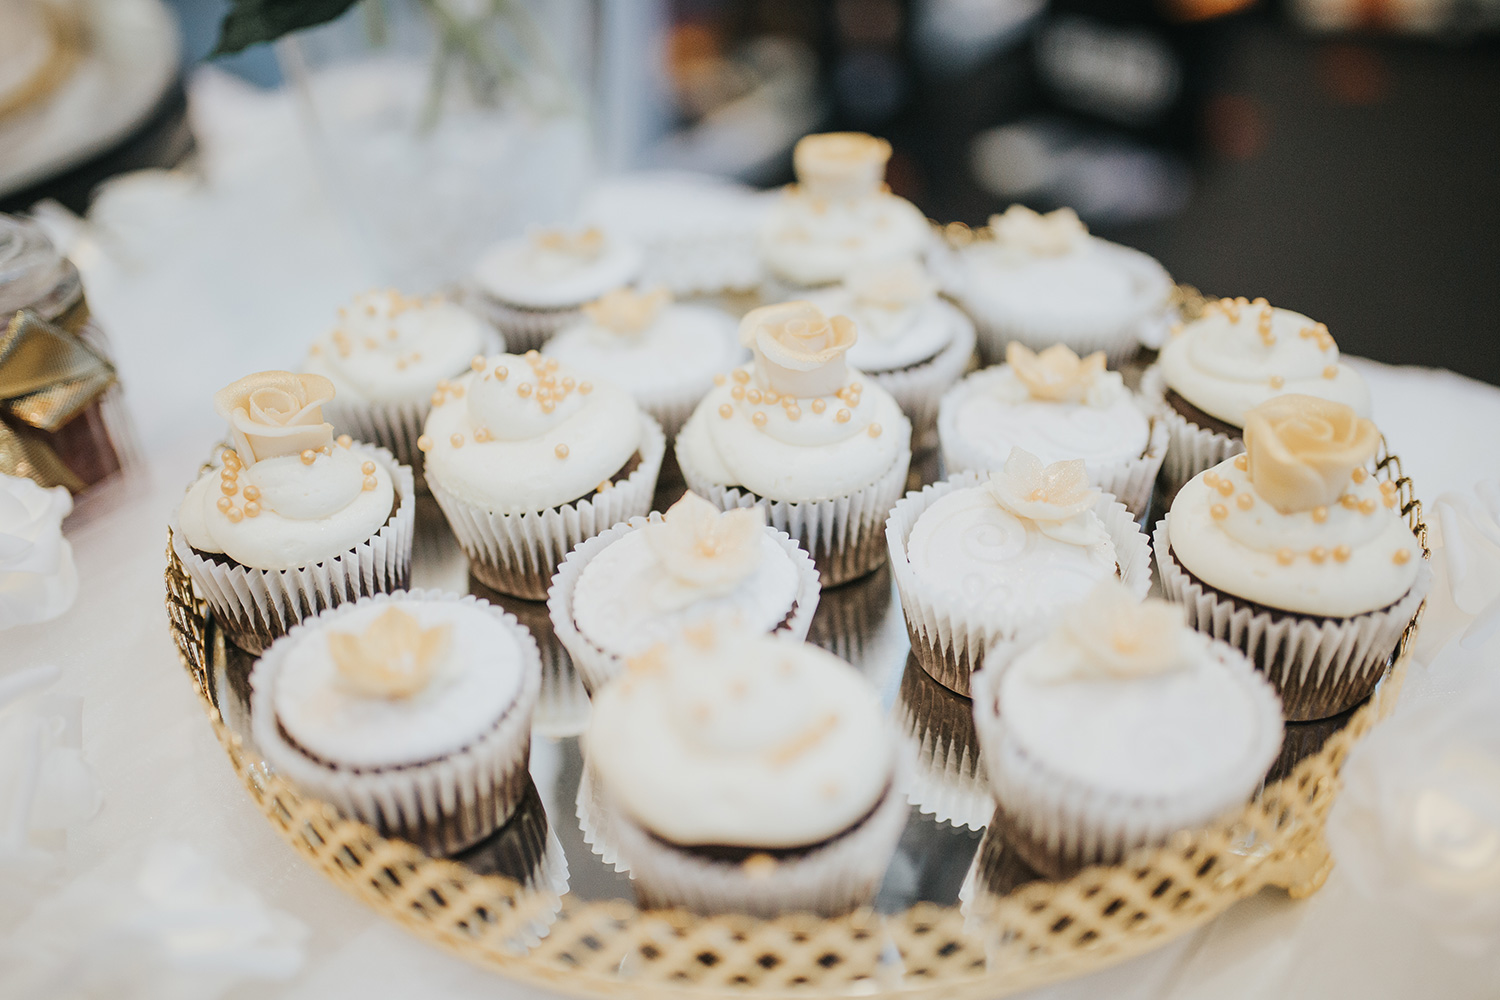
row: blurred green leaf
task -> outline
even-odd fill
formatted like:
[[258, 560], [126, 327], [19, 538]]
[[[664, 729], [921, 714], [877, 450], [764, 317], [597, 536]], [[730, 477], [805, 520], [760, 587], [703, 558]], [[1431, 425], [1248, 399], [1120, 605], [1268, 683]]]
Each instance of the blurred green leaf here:
[[338, 17], [355, 4], [358, 0], [231, 0], [231, 8], [222, 22], [219, 39], [212, 56], [238, 52], [252, 45], [274, 40], [290, 32], [328, 22]]

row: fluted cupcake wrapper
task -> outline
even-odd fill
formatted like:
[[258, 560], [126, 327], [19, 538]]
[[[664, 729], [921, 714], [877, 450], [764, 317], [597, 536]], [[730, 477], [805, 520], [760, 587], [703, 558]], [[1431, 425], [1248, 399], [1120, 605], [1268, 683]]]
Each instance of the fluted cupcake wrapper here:
[[1281, 709], [1275, 693], [1244, 655], [1224, 643], [1214, 645], [1212, 655], [1229, 671], [1256, 706], [1252, 742], [1233, 767], [1202, 786], [1168, 796], [1125, 794], [1091, 786], [1052, 768], [1020, 747], [1009, 735], [998, 702], [1000, 672], [984, 671], [975, 677], [974, 712], [984, 759], [997, 800], [1007, 840], [1036, 871], [1058, 878], [1087, 865], [1119, 863], [1132, 849], [1163, 842], [1178, 830], [1203, 826], [1248, 801], [1257, 791], [1266, 772], [1277, 757], [1282, 737]]
[[1197, 475], [1245, 451], [1243, 439], [1201, 427], [1185, 418], [1165, 402], [1166, 385], [1159, 366], [1154, 365], [1142, 375], [1141, 396], [1151, 403], [1158, 419], [1166, 425], [1168, 433], [1168, 446], [1161, 473], [1164, 502], [1169, 505], [1182, 486]]
[[416, 525], [415, 481], [410, 467], [398, 463], [387, 449], [364, 445], [352, 449], [371, 458], [391, 474], [397, 497], [397, 509], [381, 528], [365, 541], [337, 555], [314, 564], [283, 570], [262, 570], [240, 564], [224, 564], [194, 551], [178, 528], [174, 514], [171, 527], [174, 550], [227, 637], [238, 647], [256, 655], [302, 620], [320, 612], [363, 597], [402, 589], [409, 584], [412, 548]]
[[911, 805], [941, 821], [979, 831], [989, 822], [995, 806], [979, 748], [971, 701], [938, 684], [919, 664], [909, 660], [892, 714], [913, 763], [902, 789]]
[[1184, 606], [1188, 622], [1197, 630], [1224, 641], [1247, 654], [1280, 694], [1286, 719], [1293, 721], [1310, 721], [1338, 715], [1368, 696], [1386, 671], [1402, 633], [1421, 608], [1431, 581], [1431, 566], [1423, 559], [1412, 587], [1398, 600], [1386, 608], [1346, 618], [1313, 617], [1262, 608], [1207, 587], [1191, 576], [1172, 552], [1165, 518], [1157, 523], [1152, 541], [1165, 597]]
[[[552, 580], [547, 603], [551, 629], [568, 652], [587, 690], [595, 693], [624, 670], [626, 658], [599, 648], [579, 631], [573, 617], [573, 597], [578, 581], [587, 565], [609, 545], [648, 523], [648, 516], [636, 516], [588, 539], [572, 550], [562, 562]], [[796, 541], [782, 531], [770, 528], [773, 538], [796, 568], [799, 580], [793, 613], [773, 631], [788, 633], [800, 641], [805, 639], [818, 604], [821, 589], [818, 572], [812, 560]]]
[[[994, 609], [939, 593], [923, 585], [908, 561], [907, 542], [919, 517], [936, 501], [958, 489], [978, 486], [988, 475], [970, 470], [906, 495], [891, 511], [885, 531], [892, 567], [914, 654], [928, 674], [946, 687], [966, 697], [970, 692], [970, 676], [987, 665], [998, 669], [1042, 635], [1061, 608], [1041, 610], [1033, 608]], [[1121, 580], [1141, 599], [1149, 592], [1151, 577], [1150, 542], [1137, 526], [1134, 515], [1111, 495], [1102, 494], [1093, 506], [1115, 546]]]
[[878, 684], [888, 666], [888, 659], [879, 655], [889, 644], [883, 627], [890, 612], [892, 601], [890, 576], [887, 567], [881, 566], [864, 578], [823, 592], [820, 596], [819, 607], [807, 635], [807, 641], [824, 649], [844, 660]]
[[544, 342], [564, 327], [580, 320], [582, 316], [581, 308], [584, 303], [558, 308], [525, 308], [500, 301], [478, 286], [471, 283], [462, 285], [455, 292], [456, 300], [464, 307], [490, 323], [503, 337], [506, 351], [517, 354], [534, 349], [540, 349]]
[[891, 394], [913, 425], [915, 438], [918, 443], [926, 441], [936, 426], [940, 402], [945, 392], [962, 376], [974, 354], [976, 338], [973, 322], [957, 308], [944, 301], [940, 305], [954, 327], [954, 336], [947, 346], [933, 358], [920, 364], [890, 371], [862, 373]]
[[898, 762], [893, 783], [868, 817], [824, 845], [794, 857], [775, 860], [774, 867], [708, 859], [655, 838], [613, 805], [586, 763], [577, 798], [578, 816], [585, 840], [606, 863], [631, 876], [639, 904], [647, 908], [683, 907], [703, 914], [740, 913], [766, 918], [789, 912], [810, 912], [833, 917], [870, 903], [878, 891], [909, 815], [905, 799], [896, 789], [902, 765]]
[[[514, 701], [492, 728], [463, 749], [434, 761], [412, 765], [359, 770], [315, 761], [287, 740], [276, 717], [274, 688], [286, 655], [310, 624], [297, 627], [265, 653], [252, 672], [252, 732], [268, 764], [302, 790], [387, 833], [410, 841], [429, 853], [450, 854], [470, 846], [493, 833], [511, 817], [531, 786], [528, 768], [532, 717], [540, 685], [540, 659], [532, 636], [513, 616], [477, 598], [434, 591], [414, 591], [409, 594], [375, 595], [369, 601], [397, 603], [405, 599], [466, 603], [490, 613], [515, 632], [524, 661], [521, 687]], [[355, 607], [351, 604], [322, 613], [317, 620], [320, 626], [331, 626]]]
[[501, 513], [470, 503], [451, 492], [437, 479], [429, 474], [428, 485], [471, 564], [471, 573], [488, 587], [503, 594], [536, 601], [545, 600], [552, 576], [568, 552], [581, 542], [624, 520], [649, 512], [665, 449], [665, 439], [660, 426], [650, 415], [642, 414], [641, 459], [636, 469], [622, 481], [578, 500], [539, 512]]

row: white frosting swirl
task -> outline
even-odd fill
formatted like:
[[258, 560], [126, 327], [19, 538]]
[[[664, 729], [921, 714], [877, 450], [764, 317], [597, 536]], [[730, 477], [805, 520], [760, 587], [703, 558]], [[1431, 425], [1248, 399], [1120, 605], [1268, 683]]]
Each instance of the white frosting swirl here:
[[313, 342], [304, 369], [327, 377], [334, 384], [340, 402], [406, 403], [424, 401], [440, 379], [460, 374], [474, 356], [485, 353], [486, 338], [494, 335], [481, 320], [457, 305], [439, 298], [410, 298], [390, 290], [365, 292], [340, 311], [338, 327]]
[[530, 351], [526, 356], [503, 354], [487, 358], [481, 372], [472, 372], [444, 387], [427, 420], [420, 445], [425, 453], [425, 474], [468, 503], [502, 513], [539, 511], [580, 499], [607, 481], [629, 461], [641, 441], [642, 417], [630, 393], [607, 381], [589, 382], [553, 359]]
[[1210, 586], [1261, 605], [1309, 615], [1347, 617], [1384, 608], [1402, 597], [1413, 585], [1423, 553], [1398, 511], [1394, 496], [1361, 469], [1345, 488], [1344, 501], [1312, 510], [1281, 513], [1257, 494], [1238, 456], [1190, 480], [1179, 493], [1166, 519], [1171, 551], [1187, 570]]
[[706, 306], [674, 304], [660, 309], [646, 326], [636, 331], [619, 331], [587, 318], [563, 330], [545, 345], [542, 352], [587, 377], [608, 379], [642, 398], [654, 394], [676, 392], [707, 385], [713, 375], [737, 363], [745, 355], [736, 338], [737, 323], [727, 312]]
[[846, 356], [849, 364], [863, 371], [877, 373], [910, 367], [932, 359], [949, 345], [967, 321], [962, 315], [938, 297], [936, 285], [915, 258], [899, 258], [892, 261], [858, 266], [838, 287], [808, 295], [808, 299], [829, 315], [845, 315], [853, 319], [860, 335]]
[[847, 830], [864, 817], [889, 791], [895, 766], [892, 739], [875, 691], [850, 665], [813, 646], [751, 632], [710, 627], [689, 632], [675, 645], [657, 648], [629, 663], [625, 674], [596, 695], [585, 745], [590, 765], [607, 795], [640, 825], [668, 841], [683, 845], [722, 845], [776, 849], [812, 845]]
[[1367, 385], [1358, 373], [1340, 362], [1339, 350], [1324, 326], [1296, 312], [1269, 306], [1262, 298], [1250, 303], [1242, 299], [1211, 303], [1202, 317], [1182, 328], [1163, 345], [1159, 361], [1165, 384], [1194, 406], [1231, 425], [1243, 427], [1246, 412], [1272, 398], [1293, 392], [1350, 405], [1361, 417], [1370, 415], [1370, 399]]
[[536, 230], [524, 238], [506, 241], [489, 250], [476, 264], [474, 278], [481, 288], [498, 300], [524, 308], [549, 309], [577, 307], [636, 279], [642, 265], [642, 253], [637, 247], [614, 238], [595, 228], [575, 233], [558, 230]]
[[44, 489], [29, 479], [0, 474], [0, 629], [52, 620], [66, 611], [77, 597], [78, 581], [70, 543], [63, 537], [61, 522], [73, 508], [71, 496], [64, 487]]

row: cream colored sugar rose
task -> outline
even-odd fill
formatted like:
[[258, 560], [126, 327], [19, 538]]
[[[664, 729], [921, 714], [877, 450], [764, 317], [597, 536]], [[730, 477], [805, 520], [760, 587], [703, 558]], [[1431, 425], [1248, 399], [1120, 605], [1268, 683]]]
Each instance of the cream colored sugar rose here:
[[1365, 466], [1378, 449], [1380, 436], [1373, 422], [1360, 416], [1348, 405], [1299, 394], [1287, 394], [1267, 401], [1246, 413], [1244, 437], [1248, 458], [1248, 475], [1258, 494], [1284, 514], [1335, 504], [1348, 486], [1354, 469]]
[[743, 318], [740, 329], [741, 342], [754, 351], [757, 372], [762, 385], [784, 395], [806, 398], [829, 395], [843, 387], [847, 380], [847, 368], [843, 357], [857, 339], [855, 323], [845, 316], [828, 317], [813, 304], [801, 300], [754, 309]]
[[229, 422], [234, 446], [244, 464], [328, 447], [333, 439], [333, 427], [322, 418], [321, 405], [334, 399], [335, 391], [332, 382], [320, 375], [267, 371], [247, 376], [214, 394], [214, 405], [218, 414]]
[[1038, 353], [1016, 341], [1011, 341], [1006, 348], [1006, 363], [1025, 387], [1031, 398], [1048, 402], [1083, 403], [1100, 374], [1105, 371], [1106, 359], [1103, 351], [1097, 351], [1081, 359], [1065, 344], [1055, 344]]
[[1180, 607], [1159, 599], [1138, 600], [1125, 584], [1114, 578], [1103, 581], [1086, 600], [1064, 614], [1052, 642], [1056, 655], [1049, 659], [1049, 680], [1136, 679], [1167, 673], [1187, 665], [1186, 627]]
[[416, 618], [393, 605], [375, 619], [363, 633], [331, 632], [328, 638], [329, 650], [343, 684], [354, 693], [367, 697], [394, 699], [408, 698], [424, 690], [446, 656], [451, 642], [451, 626], [445, 623], [425, 630]]
[[726, 512], [689, 491], [670, 508], [660, 520], [653, 520], [643, 527], [646, 543], [666, 572], [684, 586], [684, 602], [695, 600], [706, 594], [728, 593], [757, 568], [766, 514], [761, 507], [742, 508]]
[[794, 167], [800, 186], [811, 196], [832, 200], [855, 200], [878, 192], [883, 184], [885, 168], [891, 154], [890, 142], [863, 133], [843, 132], [804, 136], [794, 147]]
[[1038, 256], [1060, 256], [1071, 252], [1088, 234], [1087, 228], [1071, 208], [1061, 208], [1045, 214], [1038, 213], [1024, 205], [1013, 204], [1004, 213], [990, 216], [989, 227], [997, 244]]

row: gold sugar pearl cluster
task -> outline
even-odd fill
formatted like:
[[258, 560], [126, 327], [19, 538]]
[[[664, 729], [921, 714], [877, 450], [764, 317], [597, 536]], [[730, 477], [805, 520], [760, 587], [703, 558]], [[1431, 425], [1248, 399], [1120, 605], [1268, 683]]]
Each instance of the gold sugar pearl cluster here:
[[[393, 288], [383, 291], [388, 303], [386, 317], [393, 320], [408, 310], [439, 304], [444, 300], [440, 294], [423, 297], [406, 297]], [[330, 337], [335, 350], [341, 358], [349, 358], [357, 347], [372, 351], [382, 347], [379, 337], [366, 336], [357, 343], [342, 326], [335, 328]], [[401, 371], [422, 359], [419, 351], [413, 351], [395, 358], [395, 367]], [[373, 319], [380, 315], [380, 310], [375, 303], [367, 303], [361, 311], [366, 318]], [[399, 331], [392, 325], [385, 332], [386, 341], [393, 342], [399, 339]], [[341, 323], [348, 322], [350, 315], [348, 307], [342, 307], [337, 311]], [[321, 354], [321, 348], [315, 345], [310, 352], [315, 355]]]
[[[1209, 470], [1203, 474], [1203, 482], [1227, 500], [1233, 495], [1235, 504], [1241, 510], [1249, 511], [1256, 503], [1255, 497], [1246, 491], [1237, 495], [1233, 481]], [[1329, 549], [1317, 545], [1303, 553], [1315, 564], [1322, 564], [1331, 556], [1335, 562], [1345, 562], [1351, 557], [1349, 546], [1340, 545]], [[1372, 516], [1379, 506], [1373, 498], [1360, 499], [1347, 493], [1339, 496], [1338, 503], [1346, 509], [1358, 511], [1361, 515]], [[1393, 508], [1398, 504], [1397, 486], [1388, 480], [1379, 484], [1382, 504], [1387, 508]], [[1291, 565], [1299, 553], [1290, 548], [1281, 548], [1275, 553], [1278, 564], [1285, 566]], [[1230, 513], [1227, 503], [1215, 503], [1210, 508], [1210, 516], [1217, 521], [1226, 520]], [[1319, 505], [1309, 512], [1314, 522], [1320, 524], [1327, 522], [1329, 512], [1328, 507]], [[1371, 474], [1362, 467], [1353, 470], [1351, 477], [1356, 484], [1363, 483]], [[1393, 560], [1398, 566], [1408, 561], [1411, 553], [1401, 548], [1394, 553]], [[1241, 454], [1235, 458], [1233, 464], [1240, 471], [1248, 471], [1248, 456]]]
[[[744, 369], [737, 369], [728, 376], [721, 374], [715, 376], [715, 384], [722, 387], [733, 381], [730, 394], [734, 400], [746, 402], [753, 406], [781, 406], [787, 419], [794, 422], [800, 420], [803, 415], [800, 401], [797, 397], [779, 394], [770, 389], [762, 390], [748, 384], [752, 376]], [[860, 405], [863, 384], [856, 381], [837, 390], [834, 396], [846, 405], [834, 411], [833, 419], [839, 423], [848, 423], [853, 417], [852, 411]], [[814, 416], [827, 412], [828, 404], [824, 398], [816, 397], [808, 404]], [[751, 413], [751, 424], [764, 428], [769, 419], [765, 411], [758, 410]], [[733, 405], [725, 403], [718, 408], [719, 415], [726, 420], [732, 418], [734, 411]], [[883, 432], [879, 424], [871, 424], [868, 431], [872, 437], [877, 437]]]
[[[1208, 303], [1203, 310], [1204, 317], [1219, 313], [1237, 325], [1246, 310], [1257, 310], [1257, 331], [1263, 345], [1268, 348], [1274, 346], [1277, 340], [1272, 328], [1274, 313], [1268, 301], [1262, 297], [1251, 300], [1242, 297], [1221, 299]], [[1314, 339], [1320, 351], [1328, 351], [1337, 346], [1324, 323], [1317, 323], [1298, 332], [1301, 339]], [[1274, 390], [1281, 390], [1285, 384], [1285, 376], [1273, 375], [1268, 378], [1268, 385]], [[1324, 367], [1321, 374], [1324, 379], [1332, 380], [1338, 377], [1338, 366], [1331, 364]], [[1181, 326], [1177, 325], [1171, 330], [1174, 336], [1181, 332]]]
[[[589, 395], [594, 388], [589, 381], [578, 381], [570, 376], [558, 376], [559, 362], [553, 358], [545, 358], [537, 350], [529, 350], [524, 356], [534, 381], [517, 381], [516, 392], [518, 397], [535, 401], [542, 413], [549, 414], [575, 391], [581, 396]], [[483, 355], [475, 355], [470, 362], [470, 370], [484, 381], [507, 382], [513, 373], [503, 364], [488, 370], [488, 361]], [[450, 399], [464, 398], [464, 386], [445, 379], [440, 381], [432, 397], [432, 406], [441, 406]], [[474, 443], [485, 443], [493, 440], [493, 434], [487, 427], [479, 426], [471, 433]], [[417, 446], [422, 453], [430, 452], [434, 446], [431, 437], [425, 434], [418, 437]], [[448, 441], [454, 449], [463, 447], [466, 439], [463, 434], [454, 432]], [[565, 459], [569, 453], [568, 445], [560, 444], [553, 450], [558, 459]]]

